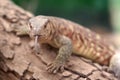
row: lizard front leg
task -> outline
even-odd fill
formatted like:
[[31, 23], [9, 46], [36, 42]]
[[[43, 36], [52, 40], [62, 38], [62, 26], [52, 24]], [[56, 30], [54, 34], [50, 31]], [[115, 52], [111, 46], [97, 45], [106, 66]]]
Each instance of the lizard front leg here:
[[70, 56], [72, 52], [72, 43], [70, 39], [68, 37], [64, 36], [57, 36], [57, 38], [55, 38], [54, 43], [61, 48], [59, 48], [59, 52], [57, 56], [54, 61], [50, 64], [49, 64], [47, 69], [48, 71], [48, 72], [52, 73], [56, 73], [60, 70], [63, 71], [64, 70], [64, 66], [66, 62]]

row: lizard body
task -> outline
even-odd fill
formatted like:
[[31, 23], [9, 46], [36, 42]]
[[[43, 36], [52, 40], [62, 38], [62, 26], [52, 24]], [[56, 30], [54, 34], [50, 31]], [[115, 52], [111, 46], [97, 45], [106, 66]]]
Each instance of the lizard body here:
[[[57, 56], [53, 62], [49, 65], [47, 70], [52, 73], [56, 73], [59, 70], [63, 70], [64, 68], [64, 66], [67, 60], [71, 56], [72, 52], [75, 54], [88, 58], [94, 61], [104, 65], [110, 65], [110, 69], [114, 72], [116, 76], [120, 77], [120, 69], [118, 64], [117, 66], [118, 61], [117, 61], [120, 57], [120, 56], [114, 56], [116, 53], [113, 47], [114, 46], [111, 46], [109, 41], [102, 36], [88, 29], [83, 27], [80, 25], [65, 19], [55, 17], [45, 16], [38, 16], [31, 18], [29, 21], [29, 25], [31, 29], [29, 35], [33, 38], [35, 38], [37, 36], [38, 43], [40, 44], [44, 43], [49, 44], [54, 47], [57, 48], [59, 48], [59, 51]], [[112, 62], [111, 60], [112, 57]]]
[[[82, 26], [67, 20], [61, 18], [53, 17], [43, 16], [39, 16], [33, 19], [33, 20], [32, 22], [32, 20], [32, 18], [30, 22], [32, 25], [33, 22], [34, 21], [37, 21], [37, 19], [46, 19], [49, 21], [43, 25], [48, 27], [50, 32], [49, 36], [46, 37], [49, 39], [45, 40], [41, 40], [40, 42], [47, 43], [54, 47], [58, 48], [62, 47], [58, 45], [56, 39], [56, 35], [57, 37], [60, 36], [64, 36], [70, 39], [72, 43], [72, 52], [75, 54], [80, 55], [93, 60], [101, 64], [109, 65], [108, 64], [111, 57], [114, 53], [114, 51], [111, 45], [103, 39], [103, 37], [96, 33], [91, 31], [91, 30], [88, 29], [83, 27]], [[64, 40], [63, 42], [65, 42]], [[38, 22], [35, 22], [36, 23]], [[46, 42], [43, 42], [44, 41]]]

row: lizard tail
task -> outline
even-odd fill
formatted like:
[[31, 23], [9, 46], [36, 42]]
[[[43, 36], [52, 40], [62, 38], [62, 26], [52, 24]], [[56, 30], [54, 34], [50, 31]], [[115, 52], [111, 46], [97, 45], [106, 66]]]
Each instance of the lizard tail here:
[[118, 50], [117, 49], [116, 54], [113, 55], [110, 61], [109, 70], [110, 71], [112, 71], [119, 80], [120, 78], [120, 50]]

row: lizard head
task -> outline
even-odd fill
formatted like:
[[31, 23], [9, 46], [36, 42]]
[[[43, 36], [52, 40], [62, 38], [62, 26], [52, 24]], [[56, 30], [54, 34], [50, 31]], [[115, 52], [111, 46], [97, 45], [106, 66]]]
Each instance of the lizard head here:
[[30, 33], [30, 37], [35, 38], [35, 36], [38, 36], [40, 40], [41, 38], [42, 40], [42, 41], [46, 39], [47, 38], [50, 31], [48, 30], [50, 30], [48, 26], [47, 28], [48, 19], [45, 18], [40, 16], [36, 16], [38, 17], [34, 17], [29, 20]]

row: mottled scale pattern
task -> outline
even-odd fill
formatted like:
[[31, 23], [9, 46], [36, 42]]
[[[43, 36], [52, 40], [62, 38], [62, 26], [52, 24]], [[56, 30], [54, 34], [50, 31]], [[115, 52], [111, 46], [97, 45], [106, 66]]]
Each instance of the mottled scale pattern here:
[[47, 17], [49, 20], [50, 24], [52, 24], [52, 25], [56, 30], [57, 32], [58, 30], [58, 34], [67, 36], [68, 37], [71, 39], [73, 46], [73, 53], [75, 53], [75, 54], [83, 56], [92, 60], [101, 64], [108, 65], [110, 60], [110, 59], [114, 53], [114, 48], [110, 45], [109, 41], [102, 36], [101, 36], [98, 34], [86, 28], [81, 26], [81, 25], [75, 23], [61, 18], [51, 17]]

